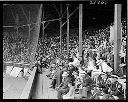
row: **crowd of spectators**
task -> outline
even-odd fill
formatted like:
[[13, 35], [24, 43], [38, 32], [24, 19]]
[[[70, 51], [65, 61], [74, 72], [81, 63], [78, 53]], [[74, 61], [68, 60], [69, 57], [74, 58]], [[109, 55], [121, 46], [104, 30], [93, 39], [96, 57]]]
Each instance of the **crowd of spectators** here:
[[[51, 88], [52, 88], [56, 89], [58, 93], [57, 96], [58, 99], [72, 99], [75, 97], [79, 98], [79, 99], [83, 98], [90, 99], [119, 99], [121, 94], [125, 97], [124, 88], [120, 83], [117, 83], [119, 78], [117, 75], [113, 76], [112, 77], [114, 65], [113, 67], [114, 57], [113, 52], [114, 42], [110, 42], [110, 28], [109, 26], [107, 27], [99, 30], [99, 29], [91, 31], [87, 31], [83, 32], [83, 58], [82, 62], [79, 58], [79, 47], [78, 40], [79, 40], [77, 35], [78, 31], [74, 33], [73, 31], [71, 32], [69, 42], [69, 51], [68, 53], [66, 47], [67, 49], [66, 36], [62, 38], [62, 53], [60, 53], [60, 42], [59, 37], [50, 37], [49, 39], [45, 38], [46, 39], [39, 38], [36, 55], [35, 58], [40, 66], [40, 68], [39, 72], [41, 72], [41, 68], [48, 68], [50, 72], [50, 74], [46, 76], [52, 79]], [[20, 35], [8, 37], [10, 36], [4, 36], [3, 39], [3, 61], [12, 61], [19, 62], [23, 61], [29, 63], [30, 58], [29, 60], [30, 55], [29, 50], [30, 45], [29, 41], [24, 38], [20, 37], [21, 33]], [[126, 32], [122, 29], [123, 35], [122, 41], [121, 45], [122, 45], [121, 49], [122, 53], [126, 53], [126, 36], [124, 36]], [[108, 80], [109, 78], [114, 80], [113, 81]], [[120, 87], [118, 87], [112, 88], [116, 85]], [[79, 96], [75, 96], [78, 92]], [[112, 82], [108, 84], [108, 81]], [[93, 36], [88, 36], [91, 34]], [[3, 35], [7, 35], [9, 34], [5, 34]]]
[[[30, 58], [29, 55], [29, 49], [30, 45], [28, 40], [22, 36], [20, 36], [24, 34], [15, 34], [15, 36], [12, 34], [5, 32], [4, 31], [3, 42], [3, 60], [6, 61], [12, 61], [19, 62], [23, 60], [25, 62], [29, 63]], [[110, 26], [100, 29], [88, 31], [84, 31], [83, 34], [83, 50], [85, 51], [88, 49], [94, 49], [96, 50], [108, 60], [107, 62], [110, 62], [107, 56], [110, 56], [112, 60], [113, 54], [113, 52], [114, 42], [110, 41], [112, 42], [109, 41], [110, 33]], [[44, 42], [40, 37], [37, 50], [38, 55], [39, 57], [42, 53], [43, 56], [51, 55], [55, 57], [56, 55], [56, 57], [60, 56], [60, 42], [59, 37], [50, 37], [52, 38], [44, 39]], [[75, 51], [77, 54], [78, 50], [78, 29], [73, 30], [75, 31], [71, 30], [70, 32], [69, 47], [69, 55], [71, 55], [71, 53]], [[123, 25], [122, 30], [123, 38], [122, 36], [122, 41], [121, 46], [122, 44], [121, 51], [125, 53], [126, 53], [126, 30], [125, 19], [122, 24]], [[64, 32], [62, 39], [62, 50], [63, 56], [66, 56], [67, 54], [67, 49], [66, 36], [63, 36], [67, 34], [65, 33]], [[91, 35], [93, 36], [88, 36]], [[10, 36], [11, 35], [13, 36]]]
[[[47, 51], [45, 54], [40, 53], [38, 62], [39, 61], [41, 68], [48, 68], [50, 72], [51, 73], [47, 75], [52, 81], [50, 88], [57, 90], [57, 98], [60, 99], [75, 99], [73, 98], [82, 99], [113, 99], [115, 100], [120, 99], [124, 99], [126, 94], [125, 92], [126, 88], [126, 82], [124, 81], [124, 83], [119, 83], [121, 82], [117, 80], [121, 78], [120, 77], [116, 75], [113, 71], [114, 66], [113, 65], [114, 61], [113, 50], [114, 43], [109, 41], [110, 31], [109, 27], [98, 31], [93, 31], [93, 32], [95, 36], [85, 36], [83, 40], [83, 56], [84, 62], [80, 61], [79, 57], [78, 42], [78, 36], [76, 36], [70, 37], [69, 52], [70, 53], [67, 53], [66, 46], [66, 39], [63, 38], [63, 45], [64, 45], [62, 54], [59, 53], [59, 41], [57, 42], [58, 37], [54, 38], [51, 38], [48, 43], [50, 44], [50, 47], [46, 47]], [[126, 43], [126, 36], [122, 39], [125, 39], [123, 43], [122, 44]], [[42, 66], [44, 64], [44, 60], [47, 66]], [[127, 79], [125, 78], [121, 80], [123, 80]], [[41, 42], [40, 45], [42, 45]], [[41, 48], [40, 46], [39, 49]]]
[[[9, 61], [19, 62], [23, 61], [28, 63], [29, 61], [29, 54], [28, 50], [29, 48], [28, 41], [20, 35], [23, 35], [21, 34], [16, 35], [18, 36], [14, 36], [14, 35], [7, 32], [4, 32], [3, 37], [3, 61], [6, 61], [4, 62]], [[11, 35], [13, 36], [10, 36]]]
[[[99, 57], [96, 53], [88, 52], [87, 51], [86, 59], [86, 63], [84, 64], [83, 65], [76, 54], [73, 54], [71, 59], [68, 59], [63, 62], [62, 61], [62, 60], [58, 58], [52, 63], [50, 63], [48, 69], [50, 73], [47, 75], [52, 81], [50, 88], [57, 90], [57, 98], [60, 99], [119, 99], [123, 97], [122, 85], [119, 83], [117, 83], [119, 78], [118, 76], [114, 75], [113, 74], [113, 69], [109, 66], [106, 63], [103, 58]], [[41, 67], [45, 68], [42, 66], [41, 66]], [[112, 88], [115, 87], [114, 89]], [[109, 75], [109, 79], [108, 77]]]

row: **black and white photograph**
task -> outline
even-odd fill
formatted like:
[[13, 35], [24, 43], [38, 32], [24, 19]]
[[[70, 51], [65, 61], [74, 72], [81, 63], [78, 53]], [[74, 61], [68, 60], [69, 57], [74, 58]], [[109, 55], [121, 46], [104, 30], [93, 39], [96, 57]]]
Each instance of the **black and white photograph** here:
[[127, 35], [127, 2], [118, 2], [118, 3], [107, 0], [82, 0], [72, 1], [65, 0], [64, 2], [60, 1], [55, 2], [54, 0], [45, 2], [44, 0], [43, 1], [23, 2], [2, 2], [3, 13], [3, 82], [3, 99], [44, 99], [51, 100], [49, 99], [62, 100], [126, 100], [127, 98], [126, 83], [127, 85], [127, 48], [128, 44]]

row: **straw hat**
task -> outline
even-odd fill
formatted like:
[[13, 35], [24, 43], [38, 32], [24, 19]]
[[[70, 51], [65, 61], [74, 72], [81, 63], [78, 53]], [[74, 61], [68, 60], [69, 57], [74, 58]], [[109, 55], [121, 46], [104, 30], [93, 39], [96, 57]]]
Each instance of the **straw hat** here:
[[71, 66], [73, 65], [72, 62], [69, 62], [68, 65]]
[[68, 76], [68, 74], [69, 73], [65, 72], [61, 75], [64, 77], [64, 76]]
[[78, 72], [81, 74], [85, 74], [85, 71], [81, 70]]
[[53, 64], [52, 63], [51, 67], [55, 67], [57, 65]]
[[78, 75], [77, 72], [73, 72], [72, 74], [74, 75]]

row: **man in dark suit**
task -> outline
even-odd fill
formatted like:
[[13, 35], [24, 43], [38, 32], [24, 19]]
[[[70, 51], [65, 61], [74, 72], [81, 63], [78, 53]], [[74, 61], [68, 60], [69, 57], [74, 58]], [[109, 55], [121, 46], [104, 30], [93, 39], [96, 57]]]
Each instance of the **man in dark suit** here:
[[83, 89], [82, 94], [83, 92], [82, 97], [87, 97], [85, 98], [89, 97], [90, 93], [91, 93], [91, 89], [93, 84], [93, 80], [91, 78], [88, 74], [85, 74], [84, 78], [83, 76], [83, 82], [82, 83]]
[[55, 75], [52, 81], [51, 86], [50, 88], [54, 88], [54, 89], [60, 85], [62, 81], [62, 73], [68, 69], [66, 68], [62, 68], [62, 66], [60, 66], [57, 68], [57, 72], [56, 70]]
[[63, 80], [61, 84], [58, 86], [57, 91], [58, 91], [57, 96], [58, 99], [63, 99], [62, 96], [63, 95], [67, 93], [68, 93], [69, 89], [68, 84], [68, 82], [71, 82], [71, 78], [68, 74], [67, 72], [64, 72], [62, 76], [63, 76]]
[[59, 66], [59, 68], [57, 72], [56, 73], [56, 87], [57, 87], [61, 84], [62, 80], [62, 76], [63, 70], [61, 67], [63, 66]]

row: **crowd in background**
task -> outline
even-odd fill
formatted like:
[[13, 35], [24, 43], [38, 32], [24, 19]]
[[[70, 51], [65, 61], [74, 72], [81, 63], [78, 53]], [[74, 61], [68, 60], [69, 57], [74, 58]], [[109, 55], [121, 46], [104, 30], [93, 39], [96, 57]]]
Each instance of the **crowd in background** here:
[[[50, 38], [49, 41], [43, 41], [46, 43], [41, 44], [40, 42], [40, 46], [38, 50], [40, 52], [37, 56], [38, 60], [37, 60], [40, 65], [40, 68], [47, 68], [50, 73], [46, 76], [52, 80], [52, 82], [50, 88], [56, 89], [57, 93], [57, 98], [60, 99], [108, 99], [112, 100], [125, 99], [126, 97], [126, 84], [125, 79], [126, 81], [125, 75], [122, 79], [115, 73], [114, 72], [114, 55], [113, 51], [114, 43], [109, 40], [110, 38], [110, 30], [108, 26], [107, 28], [100, 30], [91, 32], [96, 36], [87, 36], [89, 32], [85, 32], [83, 39], [83, 59], [81, 62], [79, 58], [78, 35], [77, 37], [75, 33], [74, 35], [75, 36], [70, 36], [69, 43], [69, 50], [68, 54], [67, 51], [66, 47], [67, 47], [66, 41], [66, 37], [62, 39], [62, 43], [63, 49], [62, 47], [62, 52], [60, 55], [59, 38], [59, 37]], [[126, 43], [126, 36], [122, 38], [123, 42], [120, 44], [125, 45], [122, 47], [125, 47]], [[41, 47], [43, 44], [43, 49], [45, 49], [45, 52], [42, 52]], [[123, 53], [127, 53], [124, 50], [126, 48], [123, 48]], [[121, 83], [121, 80], [125, 81]], [[50, 46], [46, 45], [49, 44]]]
[[[57, 98], [60, 99], [116, 99], [122, 99], [123, 95], [123, 89], [121, 84], [119, 83], [117, 83], [118, 77], [118, 76], [111, 74], [113, 73], [113, 69], [106, 64], [103, 58], [99, 57], [98, 57], [96, 53], [88, 52], [87, 52], [85, 65], [80, 62], [82, 61], [79, 61], [79, 57], [75, 54], [70, 58], [72, 59], [67, 59], [66, 61], [62, 63], [62, 60], [58, 58], [54, 60], [56, 61], [52, 63], [51, 63], [48, 68], [50, 73], [47, 75], [52, 81], [50, 88], [57, 90]], [[40, 63], [41, 67], [45, 68], [41, 65]], [[113, 81], [110, 80], [113, 79]], [[109, 79], [108, 77], [109, 75]]]
[[[86, 33], [82, 35], [87, 35], [85, 36], [83, 36], [83, 49], [84, 53], [87, 51], [92, 50], [96, 50], [94, 51], [100, 54], [98, 55], [104, 57], [106, 62], [113, 68], [114, 67], [113, 65], [114, 55], [113, 50], [114, 46], [114, 42], [113, 42], [109, 40], [110, 34], [110, 30], [108, 26], [107, 28], [100, 30], [93, 31], [93, 32], [95, 36], [87, 36], [89, 34], [85, 34], [88, 33], [89, 32], [84, 32]], [[47, 40], [45, 39], [44, 43], [41, 44], [42, 41], [40, 39], [39, 43], [38, 52], [38, 56], [42, 55], [41, 54], [45, 57], [46, 56], [52, 56], [55, 60], [55, 58], [60, 56], [60, 46], [59, 37], [54, 37], [52, 38], [51, 38]], [[66, 60], [66, 58], [71, 56], [73, 53], [77, 54], [79, 49], [78, 44], [79, 44], [78, 40], [78, 36], [75, 36], [76, 35], [78, 34], [74, 34], [75, 35], [73, 36], [70, 36], [69, 43], [69, 53], [67, 53], [67, 48], [66, 37], [64, 38], [63, 36], [62, 42], [63, 40], [62, 45], [62, 55]], [[125, 46], [126, 48], [126, 36], [121, 40], [123, 40], [121, 44], [123, 45], [121, 51], [125, 53], [126, 53]], [[70, 34], [70, 35], [74, 35], [72, 34]], [[46, 49], [44, 50], [41, 49]]]
[[[49, 48], [48, 53], [49, 54], [42, 55], [44, 54], [39, 55], [38, 59], [38, 63], [40, 66], [40, 70], [39, 72], [42, 73], [41, 68], [46, 68], [49, 70], [50, 74], [47, 75], [52, 81], [50, 88], [57, 90], [57, 98], [60, 99], [114, 99], [112, 100], [122, 99], [126, 96], [123, 95], [126, 94], [124, 91], [126, 87], [126, 83], [124, 87], [118, 80], [119, 78], [118, 76], [114, 74], [113, 69], [113, 67], [111, 67], [111, 63], [109, 66], [105, 57], [105, 56], [97, 52], [99, 52], [99, 51], [92, 49], [91, 50], [89, 49], [85, 50], [84, 55], [84, 62], [80, 61], [79, 57], [78, 46], [73, 46], [73, 47], [71, 50], [69, 58], [65, 53], [65, 56], [63, 57], [59, 57], [58, 53], [55, 51], [54, 50], [56, 49]], [[51, 41], [54, 48], [55, 46], [55, 44], [53, 40]], [[104, 45], [102, 46], [106, 48]]]
[[[3, 60], [6, 61], [13, 61], [18, 62], [23, 61], [29, 63], [29, 50], [30, 44], [29, 46], [29, 41], [24, 38], [21, 35], [23, 34], [15, 34], [15, 36], [12, 34], [5, 32], [4, 31], [3, 42]], [[108, 59], [107, 56], [111, 56], [112, 59], [113, 54], [113, 50], [114, 42], [110, 41], [112, 42], [109, 41], [110, 33], [110, 28], [109, 26], [101, 29], [92, 30], [90, 32], [89, 30], [83, 31], [83, 50], [85, 51], [88, 49], [96, 49], [101, 54], [105, 56], [106, 60]], [[38, 47], [37, 50], [38, 56], [41, 54], [45, 55], [43, 56], [49, 55], [56, 56], [60, 56], [60, 42], [59, 37], [53, 37], [46, 39], [42, 40], [42, 38], [39, 39]], [[69, 48], [69, 56], [75, 50], [79, 51], [78, 50], [78, 43], [79, 45], [78, 38], [78, 29], [76, 29], [70, 31]], [[122, 34], [123, 36], [121, 44], [122, 46], [122, 50], [121, 51], [126, 53], [126, 26], [123, 25], [123, 23], [122, 24]], [[63, 35], [62, 40], [62, 50], [63, 56], [67, 55], [67, 45], [66, 36], [66, 32], [61, 35]], [[125, 21], [126, 20], [122, 21], [123, 22]], [[91, 35], [93, 36], [88, 36]]]
[[[113, 52], [114, 42], [110, 41], [110, 28], [108, 25], [108, 27], [101, 29], [94, 30], [88, 31], [83, 32], [83, 42], [82, 62], [79, 58], [79, 46], [78, 31], [72, 31], [70, 32], [69, 47], [69, 52], [67, 52], [67, 48], [66, 37], [62, 37], [62, 53], [60, 53], [60, 42], [59, 37], [55, 37], [45, 38], [46, 39], [39, 38], [35, 59], [37, 62], [40, 68], [39, 72], [42, 73], [41, 68], [45, 68], [49, 69], [50, 73], [46, 76], [48, 77], [52, 80], [51, 87], [52, 88], [57, 90], [57, 98], [60, 99], [72, 99], [76, 97], [80, 99], [82, 98], [89, 99], [119, 99], [122, 97], [124, 98], [126, 93], [125, 92], [125, 87], [117, 81], [119, 78], [118, 76], [114, 75], [113, 71], [114, 65], [114, 54]], [[4, 36], [3, 39], [3, 61], [12, 61], [19, 62], [23, 61], [29, 63], [30, 58], [29, 60], [30, 55], [29, 50], [30, 45], [29, 41], [22, 37], [18, 36], [12, 36], [12, 39], [8, 36]], [[121, 53], [126, 53], [126, 35], [123, 29], [122, 30], [123, 36], [121, 44], [122, 45], [121, 49]], [[79, 96], [75, 96], [78, 92]], [[63, 33], [63, 35], [65, 34], [67, 33]], [[6, 35], [8, 34], [3, 34]]]
[[28, 62], [29, 62], [29, 50], [28, 52], [29, 48], [28, 41], [20, 35], [24, 35], [22, 33], [13, 35], [13, 34], [6, 32], [4, 32], [3, 37], [3, 61], [6, 61], [4, 62], [8, 61], [21, 62], [21, 61]]

